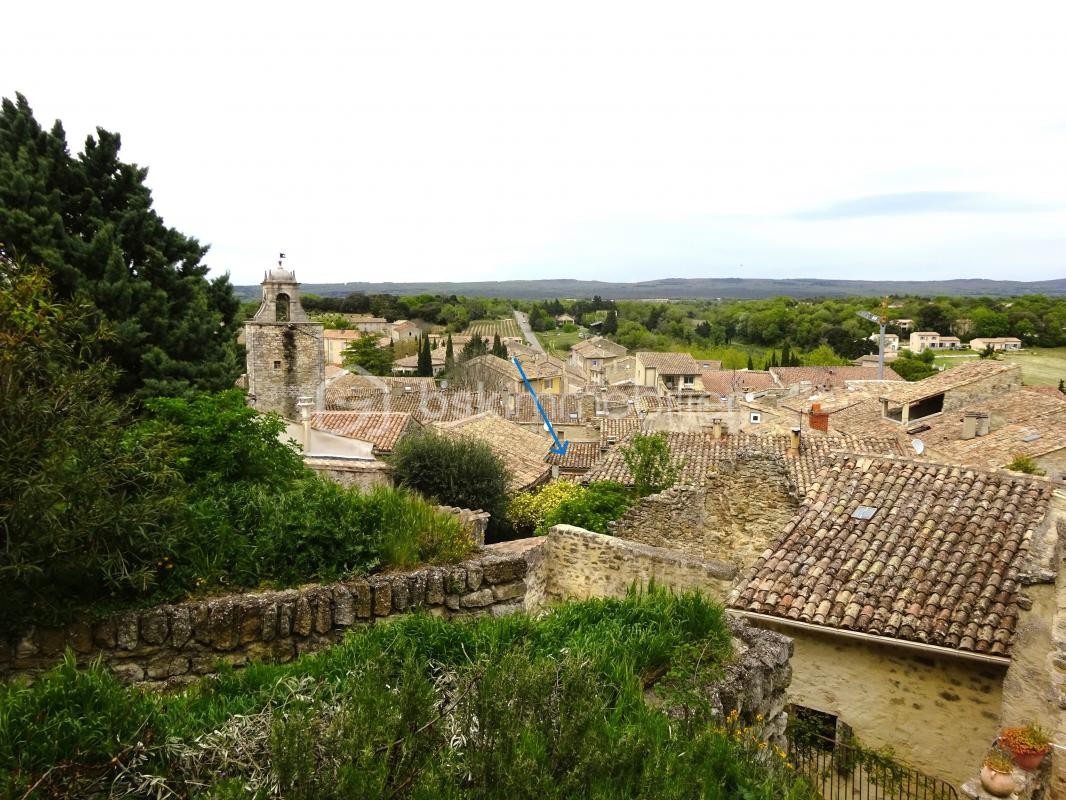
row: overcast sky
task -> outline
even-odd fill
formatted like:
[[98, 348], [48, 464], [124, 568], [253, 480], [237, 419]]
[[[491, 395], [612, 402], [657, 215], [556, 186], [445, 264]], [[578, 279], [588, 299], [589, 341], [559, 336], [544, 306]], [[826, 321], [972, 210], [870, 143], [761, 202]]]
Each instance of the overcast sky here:
[[1066, 3], [731, 2], [725, 3], [429, 2], [141, 3], [7, 3], [3, 12], [0, 94], [25, 93], [42, 124], [62, 119], [74, 151], [97, 125], [122, 133], [124, 158], [147, 166], [157, 209], [168, 223], [212, 246], [207, 263], [239, 283], [257, 283], [282, 250], [303, 282], [374, 280], [487, 280], [564, 277], [633, 281], [664, 277], [1007, 278], [1031, 280], [1066, 276]]

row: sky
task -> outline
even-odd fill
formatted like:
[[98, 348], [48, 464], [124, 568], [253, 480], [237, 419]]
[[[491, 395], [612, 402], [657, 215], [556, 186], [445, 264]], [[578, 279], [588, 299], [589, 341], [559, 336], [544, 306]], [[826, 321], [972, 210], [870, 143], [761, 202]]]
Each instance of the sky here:
[[238, 284], [258, 283], [281, 251], [302, 282], [571, 278], [628, 281], [675, 277], [918, 279], [973, 277], [1039, 280], [1066, 276], [1066, 6], [1060, 2], [697, 2], [360, 2], [42, 2], [5, 6], [0, 95], [25, 94], [43, 125], [61, 118], [75, 152], [97, 125], [122, 134], [123, 159], [147, 166], [156, 208], [167, 223], [211, 246], [206, 263]]

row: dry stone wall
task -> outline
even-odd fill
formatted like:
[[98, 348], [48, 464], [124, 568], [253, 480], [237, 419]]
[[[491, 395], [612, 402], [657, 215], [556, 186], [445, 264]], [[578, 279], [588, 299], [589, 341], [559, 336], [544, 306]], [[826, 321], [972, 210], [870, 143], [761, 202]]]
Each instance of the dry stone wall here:
[[31, 673], [54, 664], [69, 646], [82, 664], [98, 656], [124, 681], [179, 685], [215, 671], [220, 663], [239, 666], [256, 659], [286, 662], [296, 656], [335, 643], [351, 626], [376, 622], [417, 608], [452, 619], [489, 615], [503, 615], [523, 610], [528, 567], [523, 552], [499, 554], [487, 551], [479, 557], [450, 567], [433, 567], [402, 574], [386, 574], [328, 585], [313, 585], [291, 590], [241, 594], [129, 612], [95, 624], [79, 623], [60, 629], [37, 628], [0, 651], [0, 676]]
[[742, 569], [752, 566], [794, 514], [797, 504], [787, 473], [779, 459], [751, 457], [723, 464], [717, 473], [709, 477], [704, 487], [676, 486], [644, 499], [611, 525], [610, 532], [617, 537], [681, 551], [695, 558], [730, 563]]

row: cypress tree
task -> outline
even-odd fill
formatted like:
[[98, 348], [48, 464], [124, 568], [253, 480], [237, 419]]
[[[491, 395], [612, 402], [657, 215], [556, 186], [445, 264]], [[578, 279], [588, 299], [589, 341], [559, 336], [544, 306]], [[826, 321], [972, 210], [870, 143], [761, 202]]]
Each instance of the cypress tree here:
[[416, 375], [422, 377], [432, 377], [432, 362], [430, 345], [428, 336], [422, 336], [421, 345], [418, 356]]
[[445, 371], [449, 371], [453, 369], [455, 361], [453, 347], [452, 337], [449, 332], [447, 339], [445, 358]]
[[508, 352], [505, 346], [503, 345], [498, 332], [495, 332], [491, 350], [491, 354], [504, 359], [508, 358]]
[[754, 370], [754, 366], [753, 359], [750, 353], [749, 353], [747, 361], [747, 369], [750, 370]]
[[783, 345], [781, 355], [780, 367], [788, 367], [792, 366], [792, 360], [791, 351], [787, 340]]

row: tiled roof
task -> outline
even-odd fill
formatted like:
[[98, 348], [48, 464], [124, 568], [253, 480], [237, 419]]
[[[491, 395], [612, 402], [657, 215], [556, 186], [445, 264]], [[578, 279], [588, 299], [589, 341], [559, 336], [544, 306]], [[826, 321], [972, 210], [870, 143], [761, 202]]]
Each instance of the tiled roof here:
[[346, 372], [339, 377], [329, 382], [326, 389], [327, 409], [331, 402], [339, 402], [351, 397], [371, 396], [392, 391], [401, 392], [409, 388], [415, 391], [421, 391], [425, 389], [436, 390], [436, 380], [428, 377], [409, 377], [401, 378], [372, 376]]
[[412, 424], [412, 416], [407, 413], [372, 413], [341, 411], [312, 413], [309, 424], [315, 429], [372, 443], [374, 452], [381, 454], [391, 452], [397, 442], [407, 431]]
[[487, 412], [451, 422], [438, 422], [433, 425], [445, 435], [469, 438], [483, 442], [504, 461], [511, 473], [508, 491], [513, 492], [531, 487], [547, 477], [551, 467], [543, 460], [553, 443], [551, 439], [532, 432], [491, 412]]
[[[957, 650], [1007, 656], [1018, 616], [1019, 571], [1034, 531], [1047, 513], [1051, 492], [1048, 482], [929, 463], [853, 454], [836, 455], [813, 482], [801, 508], [730, 599], [732, 608], [833, 628], [929, 644]], [[853, 516], [860, 506], [875, 509], [868, 520]]]
[[[925, 421], [930, 428], [916, 435], [940, 458], [956, 463], [985, 468], [1003, 467], [1019, 455], [1035, 457], [1066, 448], [1066, 394], [1050, 395], [1028, 388], [1008, 392]], [[989, 413], [990, 433], [969, 439], [962, 439], [962, 426], [965, 413], [978, 411]]]
[[393, 412], [410, 413], [418, 422], [454, 421], [488, 410], [500, 415], [504, 413], [503, 397], [494, 393], [483, 393], [460, 390], [413, 392], [394, 391], [389, 393], [362, 396], [352, 395], [343, 400], [332, 404], [327, 400], [327, 408], [335, 409], [385, 413]]
[[[879, 396], [896, 404], [913, 402], [966, 385], [973, 382], [994, 376], [1001, 375], [1006, 383], [1020, 383], [1020, 368], [1015, 364], [992, 360], [981, 360], [945, 370], [920, 381], [896, 383], [884, 386]], [[1012, 372], [1017, 373], [1013, 377], [1006, 374]]]
[[611, 446], [623, 440], [626, 436], [639, 429], [641, 420], [634, 416], [620, 418], [602, 418], [600, 424], [600, 442], [602, 446]]
[[732, 370], [708, 370], [701, 373], [702, 380], [705, 391], [718, 396], [726, 396], [732, 394], [763, 391], [775, 387], [775, 383], [771, 374], [766, 371]]
[[[789, 387], [806, 381], [817, 387], [829, 386], [834, 387], [844, 386], [847, 381], [874, 381], [878, 380], [876, 366], [838, 366], [824, 367], [778, 367], [770, 369], [782, 387]], [[884, 381], [903, 381], [887, 364], [884, 371]]]
[[718, 360], [696, 359], [700, 366], [701, 370], [705, 372], [710, 371], [720, 371], [722, 368], [722, 361]]
[[573, 473], [583, 473], [588, 471], [600, 455], [600, 444], [596, 442], [570, 442], [564, 455], [560, 455], [549, 452], [545, 459], [548, 464], [559, 466], [561, 471], [565, 471]]
[[[666, 432], [672, 463], [679, 468], [678, 482], [691, 485], [705, 484], [709, 472], [716, 471], [720, 464], [748, 457], [781, 458], [797, 495], [803, 495], [818, 471], [831, 454], [845, 450], [898, 455], [902, 453], [896, 438], [867, 438], [803, 435], [798, 457], [789, 453], [789, 436], [730, 434], [716, 441], [711, 433], [688, 433]], [[632, 484], [632, 477], [625, 463], [621, 447], [628, 444], [634, 434], [630, 431], [618, 447], [605, 454], [589, 472], [589, 480], [613, 480], [626, 484]]]
[[572, 352], [576, 352], [584, 358], [612, 358], [625, 356], [628, 352], [626, 348], [603, 337], [594, 337], [577, 343], [571, 347]]
[[[581, 396], [572, 394], [559, 395], [545, 394], [538, 397], [542, 408], [553, 425], [572, 425], [586, 422], [586, 416], [581, 401]], [[515, 396], [513, 411], [509, 400], [504, 402], [505, 410], [503, 415], [507, 418], [522, 423], [534, 423], [541, 422], [542, 418], [531, 396], [523, 389], [523, 393]]]
[[636, 352], [636, 357], [645, 368], [655, 368], [660, 375], [697, 375], [701, 373], [700, 365], [689, 353], [667, 352]]

